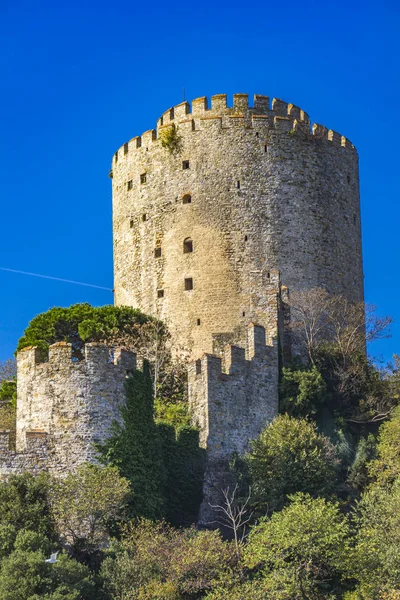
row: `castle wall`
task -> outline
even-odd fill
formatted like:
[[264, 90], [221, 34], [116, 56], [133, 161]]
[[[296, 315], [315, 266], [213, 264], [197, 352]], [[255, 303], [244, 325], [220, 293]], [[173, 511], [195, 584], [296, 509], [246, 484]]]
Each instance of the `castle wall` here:
[[199, 522], [204, 525], [215, 519], [215, 514], [209, 504], [221, 504], [221, 490], [230, 485], [229, 461], [235, 453], [242, 457], [249, 448], [249, 441], [258, 437], [261, 431], [278, 413], [278, 384], [279, 376], [277, 341], [267, 347], [264, 328], [250, 324], [248, 331], [247, 352], [244, 348], [230, 345], [226, 347], [222, 358], [207, 354], [190, 365], [189, 372], [189, 400], [194, 422], [199, 428], [201, 446], [207, 450], [207, 463], [203, 490], [204, 496], [200, 511]]
[[[253, 320], [269, 328], [267, 301], [269, 292], [276, 293], [270, 274], [279, 270], [283, 284], [291, 289], [319, 286], [358, 301], [363, 299], [358, 171], [358, 158], [355, 148], [346, 138], [319, 125], [311, 126], [307, 114], [295, 106], [274, 99], [271, 107], [266, 97], [255, 96], [254, 107], [249, 107], [247, 95], [234, 95], [233, 108], [227, 107], [225, 95], [213, 96], [210, 110], [204, 97], [166, 111], [158, 123], [157, 128], [129, 141], [114, 156], [112, 165], [113, 185], [113, 215], [116, 304], [135, 306], [168, 322], [176, 344], [191, 348], [193, 358], [213, 350], [213, 335], [236, 331], [236, 343], [244, 344], [246, 326]], [[172, 153], [162, 147], [159, 135], [175, 123], [180, 140], [180, 152]], [[184, 240], [192, 240], [193, 252], [184, 252]], [[193, 278], [193, 290], [185, 290], [185, 279]], [[185, 203], [185, 196], [190, 196], [191, 202]]]
[[17, 360], [18, 373], [16, 439], [16, 452], [9, 451], [8, 432], [0, 433], [0, 476], [4, 477], [13, 472], [46, 470], [56, 475], [62, 475], [74, 470], [83, 462], [93, 462], [97, 459], [94, 444], [105, 440], [113, 421], [121, 421], [120, 409], [125, 401], [124, 385], [128, 371], [136, 368], [136, 356], [132, 353], [116, 349], [111, 361], [109, 347], [88, 343], [84, 349], [84, 360], [73, 360], [71, 345], [61, 342], [50, 346], [48, 362], [41, 362], [38, 348], [27, 348], [18, 353]]

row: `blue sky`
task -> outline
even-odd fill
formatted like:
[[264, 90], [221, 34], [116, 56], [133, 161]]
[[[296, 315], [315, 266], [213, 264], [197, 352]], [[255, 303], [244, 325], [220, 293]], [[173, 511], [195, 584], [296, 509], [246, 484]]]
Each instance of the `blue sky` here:
[[[35, 272], [112, 288], [111, 184], [108, 175], [112, 153], [127, 140], [154, 126], [160, 113], [181, 101], [183, 87], [188, 100], [204, 95], [243, 92], [265, 94], [297, 104], [314, 120], [347, 136], [359, 150], [360, 166], [366, 300], [378, 305], [380, 314], [391, 314], [395, 320], [392, 339], [377, 343], [371, 351], [388, 359], [393, 352], [400, 353], [400, 290], [398, 249], [400, 206], [399, 197], [398, 106], [400, 93], [398, 32], [400, 27], [400, 10], [398, 2], [319, 1], [231, 3], [195, 2], [129, 2], [21, 0], [0, 0], [1, 133], [0, 138], [1, 204], [0, 267]], [[0, 361], [12, 355], [18, 339], [31, 318], [53, 306], [84, 302], [100, 305], [113, 302], [112, 292], [0, 271]]]

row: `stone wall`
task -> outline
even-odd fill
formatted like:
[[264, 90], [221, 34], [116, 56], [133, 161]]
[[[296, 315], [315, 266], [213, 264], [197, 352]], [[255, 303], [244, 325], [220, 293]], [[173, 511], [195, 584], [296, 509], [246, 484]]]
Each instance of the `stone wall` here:
[[48, 362], [41, 361], [38, 348], [27, 348], [18, 353], [17, 362], [18, 370], [16, 440], [16, 452], [9, 451], [9, 432], [0, 432], [0, 476], [5, 477], [13, 472], [46, 470], [60, 476], [76, 469], [82, 462], [95, 462], [95, 443], [104, 441], [114, 420], [121, 421], [120, 409], [125, 401], [124, 385], [128, 371], [136, 368], [136, 356], [132, 353], [116, 349], [111, 356], [109, 347], [88, 343], [83, 350], [84, 360], [73, 360], [71, 345], [61, 342], [50, 346]]
[[227, 346], [222, 357], [206, 354], [189, 366], [189, 400], [194, 422], [199, 427], [201, 446], [207, 450], [207, 461], [203, 492], [204, 496], [200, 511], [199, 524], [206, 525], [215, 519], [215, 513], [209, 505], [221, 503], [221, 490], [230, 484], [229, 469], [229, 461], [236, 452], [241, 457], [249, 447], [250, 440], [256, 438], [264, 427], [278, 414], [278, 382], [279, 378], [278, 351], [276, 340], [270, 345], [266, 345], [265, 331], [263, 327], [250, 324], [248, 328], [248, 336], [247, 349], [231, 345]]
[[[157, 128], [129, 141], [115, 153], [112, 163], [113, 189], [113, 216], [116, 304], [137, 307], [164, 320], [169, 325], [176, 346], [187, 346], [195, 359], [203, 352], [213, 352], [213, 336], [235, 335], [235, 343], [244, 344], [246, 327], [251, 320], [270, 328], [266, 303], [270, 290], [274, 295], [273, 273], [280, 270], [282, 283], [291, 290], [319, 286], [357, 301], [363, 300], [363, 285], [357, 151], [346, 138], [320, 125], [311, 125], [307, 114], [296, 106], [274, 99], [271, 106], [266, 96], [255, 96], [253, 108], [249, 106], [247, 94], [236, 94], [230, 108], [225, 95], [213, 96], [209, 109], [206, 97], [168, 109], [157, 123]], [[181, 148], [175, 154], [162, 147], [159, 135], [175, 124]], [[188, 241], [192, 243], [192, 251], [187, 253]], [[190, 278], [194, 288], [186, 289]]]

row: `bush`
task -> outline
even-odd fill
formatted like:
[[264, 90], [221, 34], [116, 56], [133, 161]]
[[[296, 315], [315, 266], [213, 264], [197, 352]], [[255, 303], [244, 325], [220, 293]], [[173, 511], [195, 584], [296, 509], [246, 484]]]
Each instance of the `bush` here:
[[86, 550], [90, 552], [97, 551], [108, 538], [109, 528], [125, 515], [125, 503], [129, 490], [129, 482], [120, 476], [117, 468], [110, 466], [105, 467], [89, 464], [82, 464], [75, 473], [70, 473], [63, 479], [53, 480], [50, 490], [51, 511], [61, 539], [65, 543], [80, 551]]
[[391, 589], [400, 589], [400, 477], [389, 488], [373, 486], [363, 495], [358, 507], [356, 547], [350, 565], [350, 574], [360, 583], [357, 592], [359, 598], [367, 599], [380, 597], [379, 594], [389, 593]]
[[315, 415], [325, 399], [327, 391], [326, 384], [321, 374], [315, 366], [310, 369], [303, 369], [282, 368], [282, 378], [280, 386], [280, 406], [281, 412], [286, 412], [292, 416], [300, 416]]
[[21, 475], [14, 475], [10, 476], [7, 483], [0, 483], [0, 526], [12, 526], [16, 532], [23, 529], [35, 531], [45, 536], [50, 539], [54, 539], [55, 535], [53, 523], [50, 514], [50, 510], [48, 498], [48, 491], [49, 479], [44, 473], [36, 476], [26, 473]]
[[340, 514], [338, 506], [321, 498], [314, 499], [307, 494], [297, 494], [290, 497], [291, 503], [278, 513], [274, 513], [270, 519], [264, 518], [251, 532], [244, 556], [245, 565], [251, 569], [256, 569], [264, 587], [266, 594], [275, 599], [292, 600], [337, 598], [343, 590], [350, 550], [350, 528], [347, 518]]
[[59, 555], [57, 563], [49, 564], [45, 562], [46, 555], [42, 550], [32, 551], [17, 549], [9, 556], [3, 559], [0, 566], [0, 599], [6, 600], [106, 600], [105, 594], [101, 591], [97, 581], [86, 566], [79, 563], [63, 554]]
[[379, 430], [378, 441], [376, 449], [377, 453], [377, 458], [369, 463], [368, 467], [370, 477], [374, 479], [378, 485], [385, 485], [390, 484], [400, 476], [400, 405], [393, 413], [391, 420], [382, 424]]
[[[230, 572], [234, 562], [234, 549], [231, 543], [224, 542], [217, 531], [198, 531], [193, 528], [183, 529], [174, 529], [162, 523], [152, 523], [141, 519], [136, 525], [130, 525], [126, 530], [121, 542], [113, 550], [116, 559], [109, 558], [103, 563], [102, 574], [109, 592], [116, 598], [184, 598], [188, 600], [198, 598], [217, 585]], [[154, 595], [149, 595], [151, 589]]]
[[258, 510], [264, 513], [268, 510], [279, 510], [287, 501], [288, 495], [298, 492], [307, 492], [312, 496], [328, 496], [334, 489], [337, 478], [337, 472], [338, 462], [334, 447], [325, 436], [318, 434], [315, 425], [304, 419], [298, 419], [292, 418], [287, 415], [281, 415], [265, 428], [258, 438], [252, 442], [252, 450], [246, 458], [252, 481], [254, 495]]

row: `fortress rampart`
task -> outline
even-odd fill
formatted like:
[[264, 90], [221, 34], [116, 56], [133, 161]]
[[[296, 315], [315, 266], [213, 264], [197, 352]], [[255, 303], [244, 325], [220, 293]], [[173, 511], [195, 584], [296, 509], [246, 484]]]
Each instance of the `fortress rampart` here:
[[[293, 104], [257, 95], [251, 107], [246, 94], [234, 94], [233, 107], [228, 107], [226, 95], [220, 94], [212, 97], [210, 109], [206, 97], [182, 103], [166, 111], [158, 121], [157, 128], [129, 141], [116, 152], [112, 161], [115, 282], [116, 304], [133, 306], [162, 319], [168, 324], [176, 344], [190, 348], [194, 358], [215, 350], [213, 339], [229, 334], [233, 343], [246, 344], [246, 327], [252, 320], [264, 326], [269, 334], [268, 301], [277, 292], [272, 275], [279, 271], [284, 285], [291, 290], [319, 286], [355, 301], [363, 300], [358, 168], [358, 154], [347, 138], [318, 124], [311, 125], [308, 115]], [[172, 152], [162, 145], [163, 132], [173, 127], [178, 141], [177, 149]]]
[[[273, 419], [278, 412], [279, 363], [290, 355], [288, 300], [289, 291], [319, 286], [354, 301], [363, 300], [363, 284], [357, 151], [347, 138], [318, 124], [311, 125], [308, 115], [298, 106], [257, 94], [251, 107], [246, 94], [235, 94], [230, 107], [225, 94], [213, 95], [210, 109], [204, 97], [172, 107], [159, 118], [156, 128], [128, 141], [115, 153], [112, 159], [115, 304], [132, 306], [163, 320], [171, 331], [174, 350], [189, 349], [195, 360], [189, 365], [188, 381], [189, 403], [207, 458], [200, 522], [205, 524], [214, 519], [209, 503], [219, 503], [221, 490], [230, 483], [229, 462], [234, 453], [243, 455], [265, 425]], [[104, 441], [114, 420], [121, 420], [120, 408], [125, 402], [124, 384], [128, 372], [136, 368], [136, 355], [97, 344], [86, 344], [81, 362], [73, 359], [71, 345], [60, 342], [50, 347], [48, 362], [42, 362], [37, 348], [26, 349], [18, 354], [18, 373], [16, 451], [10, 451], [9, 432], [0, 430], [0, 478], [27, 470], [35, 473], [45, 470], [60, 477], [75, 469], [83, 462], [96, 460], [94, 443]]]
[[207, 354], [191, 364], [188, 372], [189, 398], [194, 422], [200, 429], [200, 445], [207, 450], [207, 461], [204, 485], [204, 498], [201, 507], [199, 521], [205, 525], [213, 519], [213, 512], [209, 504], [221, 504], [221, 490], [229, 485], [229, 461], [234, 453], [241, 456], [249, 449], [249, 442], [257, 437], [268, 422], [271, 422], [278, 412], [278, 393], [279, 373], [277, 340], [273, 340], [271, 345], [266, 345], [266, 337], [264, 328], [251, 323], [248, 328], [246, 348], [230, 345], [226, 347], [221, 357]]
[[121, 422], [120, 408], [125, 402], [124, 385], [128, 372], [136, 368], [136, 354], [119, 349], [112, 352], [106, 345], [88, 344], [83, 349], [83, 360], [73, 360], [71, 344], [61, 342], [50, 346], [48, 361], [43, 363], [37, 348], [27, 348], [18, 353], [17, 361], [18, 373], [18, 388], [16, 434], [16, 452], [9, 451], [9, 431], [0, 432], [0, 473], [2, 477], [26, 470], [33, 472], [44, 470], [60, 476], [74, 470], [83, 462], [95, 462], [95, 443], [104, 441], [114, 420]]

